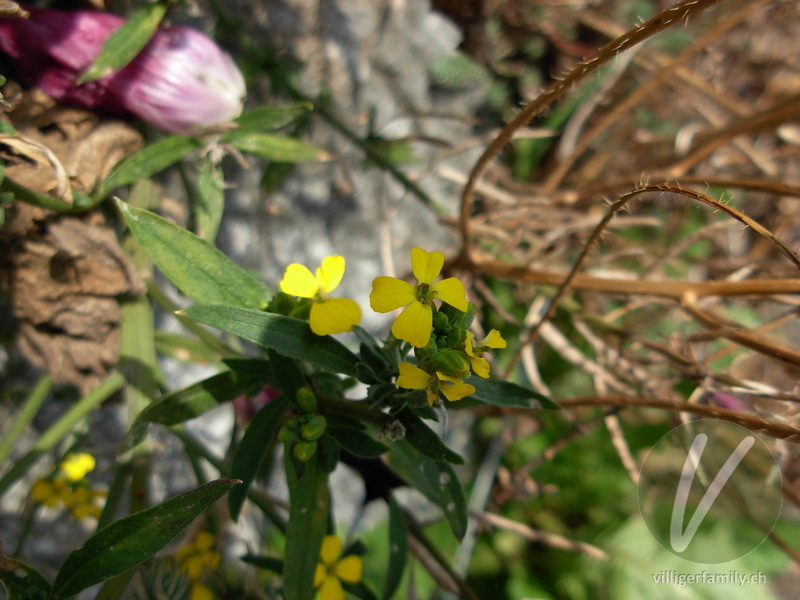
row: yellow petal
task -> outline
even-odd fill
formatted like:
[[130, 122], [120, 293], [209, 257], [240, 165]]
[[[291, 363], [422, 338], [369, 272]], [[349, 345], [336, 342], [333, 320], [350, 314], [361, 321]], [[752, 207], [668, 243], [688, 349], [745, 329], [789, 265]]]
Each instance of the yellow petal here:
[[326, 577], [327, 571], [326, 567], [321, 563], [317, 563], [314, 579], [314, 587], [315, 589], [320, 587], [324, 581]]
[[438, 298], [462, 312], [468, 311], [468, 304], [466, 298], [466, 292], [462, 282], [454, 276], [437, 283], [431, 287], [433, 297]]
[[400, 374], [396, 383], [398, 387], [406, 389], [423, 389], [427, 388], [431, 380], [431, 375], [416, 366], [404, 361], [398, 364]]
[[313, 303], [311, 309], [309, 318], [312, 331], [318, 335], [327, 335], [351, 331], [353, 326], [359, 324], [361, 317], [361, 310], [357, 303], [351, 299], [337, 298], [331, 298], [323, 301]]
[[487, 360], [482, 357], [478, 357], [473, 355], [468, 357], [472, 368], [472, 371], [479, 376], [483, 378], [488, 378], [490, 371], [490, 366]]
[[36, 502], [50, 506], [53, 500], [58, 501], [59, 497], [56, 493], [54, 486], [49, 481], [42, 479], [38, 479], [33, 485], [31, 489], [31, 496]]
[[412, 284], [392, 277], [382, 276], [376, 278], [373, 282], [370, 297], [370, 306], [374, 311], [382, 313], [388, 312], [407, 305], [416, 300], [415, 288]]
[[474, 353], [474, 334], [470, 331], [466, 331], [465, 347], [465, 351], [468, 357], [478, 357]]
[[190, 591], [189, 600], [212, 600], [216, 597], [210, 588], [199, 582], [193, 582]]
[[450, 402], [457, 401], [471, 394], [475, 393], [476, 388], [470, 384], [466, 384], [458, 380], [456, 383], [444, 383], [440, 386], [440, 390]]
[[344, 592], [340, 582], [336, 577], [328, 576], [324, 580], [319, 590], [319, 600], [345, 600]]
[[398, 317], [393, 324], [391, 330], [395, 337], [411, 344], [416, 347], [423, 347], [427, 345], [430, 339], [432, 331], [432, 311], [431, 307], [415, 300], [408, 305]]
[[340, 538], [334, 535], [326, 535], [323, 539], [320, 551], [320, 560], [326, 565], [335, 565], [341, 555], [342, 547], [342, 542]]
[[434, 402], [438, 399], [438, 394], [433, 392], [429, 387], [427, 390], [427, 402], [429, 406], [433, 406]]
[[194, 546], [199, 550], [206, 550], [211, 549], [215, 545], [216, 539], [214, 535], [209, 532], [205, 531], [199, 531], [196, 535], [193, 541]]
[[507, 344], [506, 340], [502, 337], [498, 330], [492, 329], [489, 333], [478, 345], [485, 346], [492, 348], [499, 349], [506, 348]]
[[291, 295], [306, 298], [314, 298], [320, 292], [320, 287], [315, 276], [311, 272], [308, 268], [301, 264], [293, 263], [288, 266], [286, 270], [283, 278], [279, 285], [281, 290], [285, 293]]
[[75, 454], [71, 453], [60, 463], [60, 467], [67, 479], [74, 482], [83, 479], [86, 474], [95, 468], [95, 460], [92, 455], [85, 453]]
[[345, 271], [345, 258], [339, 255], [329, 256], [324, 258], [316, 273], [316, 279], [323, 294], [327, 294], [334, 290], [340, 283]]
[[361, 558], [356, 555], [349, 555], [342, 558], [337, 564], [335, 570], [335, 574], [341, 580], [350, 583], [356, 583], [361, 580], [363, 565]]
[[444, 262], [444, 255], [439, 252], [428, 252], [418, 247], [414, 247], [411, 251], [411, 257], [412, 271], [417, 280], [421, 283], [431, 284], [439, 275], [442, 269]]

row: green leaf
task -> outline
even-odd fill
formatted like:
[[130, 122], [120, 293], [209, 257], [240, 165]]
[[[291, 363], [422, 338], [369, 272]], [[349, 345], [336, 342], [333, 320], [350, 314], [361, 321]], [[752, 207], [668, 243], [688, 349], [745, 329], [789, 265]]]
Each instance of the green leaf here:
[[234, 131], [226, 133], [221, 136], [221, 142], [229, 143], [239, 137], [260, 131], [273, 131], [292, 123], [313, 109], [313, 105], [309, 102], [300, 102], [285, 106], [267, 106], [248, 111], [233, 120], [239, 127]]
[[300, 367], [294, 359], [288, 358], [277, 351], [273, 349], [269, 349], [268, 354], [275, 376], [276, 382], [281, 391], [290, 399], [295, 400], [300, 389], [307, 386], [307, 380], [303, 372]]
[[231, 477], [241, 480], [243, 484], [231, 490], [228, 496], [228, 505], [232, 520], [237, 520], [247, 494], [248, 488], [255, 478], [271, 448], [284, 414], [289, 406], [289, 401], [284, 395], [270, 401], [258, 411], [250, 422], [234, 455], [231, 468]]
[[194, 305], [180, 313], [193, 320], [227, 332], [252, 342], [262, 347], [274, 350], [286, 357], [302, 360], [322, 369], [355, 377], [357, 357], [342, 344], [329, 336], [316, 336], [306, 322], [281, 315], [231, 306], [212, 306]]
[[125, 66], [133, 60], [148, 43], [159, 26], [167, 11], [168, 3], [164, 2], [156, 2], [145, 6], [135, 14], [108, 38], [103, 45], [101, 52], [94, 61], [77, 80], [78, 85], [97, 80]]
[[343, 449], [352, 454], [364, 458], [374, 458], [390, 450], [387, 446], [375, 440], [365, 432], [355, 427], [344, 425], [335, 425], [329, 423], [326, 431]]
[[50, 599], [57, 600], [71, 597], [81, 591], [134, 568], [152, 556], [168, 543], [201, 513], [215, 502], [232, 487], [238, 484], [238, 480], [216, 480], [174, 497], [154, 507], [139, 512], [115, 522], [104, 528], [87, 540], [83, 546], [69, 554], [57, 574]]
[[505, 407], [543, 409], [560, 409], [559, 405], [545, 396], [535, 391], [511, 382], [491, 379], [484, 379], [477, 377], [471, 377], [468, 382], [476, 388], [475, 393], [456, 402], [446, 404], [449, 409], [460, 409], [473, 407], [481, 404]]
[[416, 448], [424, 455], [436, 461], [444, 461], [456, 464], [464, 464], [464, 459], [446, 446], [439, 436], [408, 408], [405, 408], [396, 415], [398, 419], [406, 429], [405, 440]]
[[268, 556], [247, 554], [247, 555], [241, 557], [241, 560], [246, 563], [251, 564], [259, 568], [266, 569], [278, 574], [283, 574], [283, 569], [284, 561], [280, 559]]
[[315, 597], [314, 578], [322, 541], [327, 529], [330, 496], [327, 484], [327, 472], [319, 452], [303, 464], [302, 475], [298, 473], [296, 461], [292, 457], [292, 452], [287, 448], [284, 454], [284, 460], [291, 505], [286, 537], [286, 544], [284, 568], [284, 600], [311, 600]]
[[124, 444], [123, 451], [130, 449], [143, 439], [149, 424], [155, 423], [167, 426], [173, 426], [195, 418], [215, 408], [221, 404], [230, 401], [251, 389], [256, 382], [264, 380], [263, 376], [226, 371], [163, 396], [158, 401], [146, 407], [139, 415], [130, 430]]
[[402, 509], [398, 504], [393, 495], [388, 496], [389, 518], [389, 561], [384, 582], [383, 600], [390, 600], [395, 593], [401, 581], [405, 569], [408, 550], [408, 529]]
[[120, 201], [119, 206], [131, 232], [147, 252], [158, 267], [176, 287], [196, 302], [210, 304], [232, 304], [245, 307], [258, 308], [270, 298], [270, 290], [247, 271], [234, 263], [215, 247], [192, 233], [148, 211], [136, 208]]
[[0, 592], [4, 584], [9, 600], [45, 600], [49, 595], [51, 588], [50, 583], [36, 570], [31, 566], [8, 557], [0, 553]]
[[460, 540], [466, 532], [467, 524], [467, 509], [465, 496], [461, 484], [452, 467], [446, 462], [434, 460], [420, 453], [407, 440], [401, 440], [391, 446], [390, 466], [398, 475], [422, 493], [442, 509], [454, 535]]
[[240, 151], [252, 154], [262, 159], [282, 163], [295, 163], [330, 160], [330, 155], [322, 149], [288, 137], [257, 133], [247, 133], [231, 139], [229, 143]]
[[193, 209], [196, 233], [201, 237], [213, 245], [216, 238], [223, 214], [225, 198], [224, 191], [225, 187], [223, 178], [216, 165], [209, 160], [202, 160], [197, 179], [197, 193], [193, 203]]
[[149, 177], [163, 170], [177, 162], [187, 154], [199, 146], [200, 142], [192, 138], [184, 136], [170, 136], [148, 146], [117, 164], [109, 175], [94, 194], [94, 199], [102, 199], [115, 189]]

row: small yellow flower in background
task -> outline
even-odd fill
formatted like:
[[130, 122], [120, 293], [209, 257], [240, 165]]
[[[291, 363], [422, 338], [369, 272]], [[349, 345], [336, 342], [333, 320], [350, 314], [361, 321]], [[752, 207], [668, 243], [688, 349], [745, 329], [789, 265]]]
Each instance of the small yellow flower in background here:
[[76, 519], [81, 520], [90, 517], [99, 518], [102, 511], [102, 502], [97, 502], [107, 497], [106, 491], [95, 490], [82, 480], [75, 482], [68, 481], [65, 477], [57, 477], [52, 480], [40, 479], [35, 482], [31, 489], [31, 498], [36, 502], [50, 508], [56, 508], [62, 506], [71, 513]]
[[45, 479], [38, 479], [33, 485], [31, 489], [31, 496], [34, 501], [48, 507], [55, 507], [59, 505], [61, 501], [61, 495], [54, 482], [49, 481]]
[[318, 592], [318, 600], [344, 600], [344, 591], [340, 582], [356, 583], [361, 580], [363, 565], [361, 558], [355, 555], [341, 557], [342, 547], [342, 542], [337, 536], [329, 535], [324, 537], [320, 552], [320, 561], [317, 565], [314, 581], [314, 585]]
[[183, 547], [177, 552], [176, 557], [180, 567], [186, 571], [190, 580], [195, 581], [201, 578], [201, 577], [206, 570], [217, 570], [221, 561], [221, 555], [213, 549], [216, 543], [216, 539], [214, 535], [206, 531], [199, 531], [194, 538], [192, 542]]
[[433, 312], [433, 301], [438, 299], [463, 312], [468, 310], [465, 290], [461, 281], [453, 277], [434, 283], [440, 273], [444, 263], [444, 255], [439, 252], [428, 252], [415, 246], [411, 251], [412, 271], [417, 281], [416, 286], [394, 277], [382, 276], [375, 279], [370, 297], [370, 305], [375, 312], [385, 313], [402, 307], [406, 307], [395, 321], [391, 330], [394, 336], [419, 348], [427, 345], [431, 337]]
[[484, 357], [485, 348], [499, 349], [506, 348], [507, 344], [506, 341], [496, 329], [492, 329], [484, 339], [476, 343], [474, 340], [474, 334], [469, 331], [466, 334], [465, 350], [471, 365], [473, 372], [483, 378], [489, 378], [490, 365]]
[[72, 482], [76, 482], [82, 479], [91, 471], [95, 468], [96, 463], [94, 457], [87, 453], [69, 453], [59, 465], [60, 469], [66, 478]]
[[343, 256], [335, 255], [324, 258], [315, 275], [305, 266], [295, 263], [288, 265], [279, 288], [286, 294], [314, 300], [311, 308], [309, 320], [312, 331], [319, 336], [350, 331], [361, 320], [361, 309], [354, 300], [341, 298], [330, 298], [329, 294], [338, 287], [345, 272], [345, 260]]
[[438, 371], [433, 375], [408, 362], [404, 361], [398, 365], [400, 373], [396, 383], [398, 387], [406, 389], [425, 389], [427, 393], [427, 400], [429, 405], [433, 405], [438, 396], [438, 392], [442, 392], [448, 400], [452, 402], [457, 401], [475, 392], [476, 388], [470, 384], [466, 384], [459, 379], [444, 374]]
[[217, 597], [209, 587], [199, 582], [193, 582], [190, 589], [189, 600], [213, 600]]

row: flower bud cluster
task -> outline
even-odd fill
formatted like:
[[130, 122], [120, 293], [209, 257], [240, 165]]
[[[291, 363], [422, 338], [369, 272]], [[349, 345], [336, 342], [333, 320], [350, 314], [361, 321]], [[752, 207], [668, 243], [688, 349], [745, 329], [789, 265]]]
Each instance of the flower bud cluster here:
[[327, 419], [322, 415], [317, 413], [317, 397], [309, 387], [302, 387], [296, 394], [296, 403], [300, 410], [299, 413], [288, 418], [278, 433], [278, 440], [285, 443], [296, 459], [302, 462], [307, 462], [317, 452], [318, 442], [325, 432], [327, 427]]
[[466, 312], [447, 304], [443, 304], [441, 308], [433, 307], [432, 330], [429, 341], [424, 347], [416, 348], [414, 352], [418, 367], [405, 361], [397, 365], [400, 373], [396, 383], [400, 388], [426, 390], [428, 404], [432, 405], [442, 395], [449, 401], [456, 401], [476, 392], [475, 386], [462, 381], [470, 378], [474, 373], [484, 378], [488, 377], [490, 367], [483, 354], [491, 347], [496, 348], [505, 347], [506, 343], [496, 330], [492, 330], [489, 336], [478, 345], [474, 345], [474, 336], [468, 329], [472, 322], [475, 314], [475, 307], [468, 303]]

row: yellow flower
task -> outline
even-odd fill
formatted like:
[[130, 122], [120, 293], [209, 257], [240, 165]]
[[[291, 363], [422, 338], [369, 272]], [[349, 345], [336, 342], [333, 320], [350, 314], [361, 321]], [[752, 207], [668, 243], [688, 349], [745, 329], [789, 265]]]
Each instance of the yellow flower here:
[[190, 589], [189, 600], [214, 600], [216, 596], [210, 588], [203, 584], [199, 582], [193, 582]]
[[318, 600], [344, 600], [344, 593], [341, 582], [356, 583], [360, 581], [362, 574], [363, 566], [361, 558], [355, 555], [341, 557], [342, 547], [342, 542], [337, 536], [329, 535], [324, 537], [320, 552], [320, 561], [317, 565], [313, 584], [318, 591]]
[[59, 465], [61, 470], [69, 481], [74, 482], [78, 481], [84, 478], [86, 474], [95, 468], [95, 460], [92, 455], [85, 453], [69, 453]]
[[345, 259], [340, 255], [325, 257], [315, 275], [305, 266], [295, 263], [289, 265], [280, 284], [281, 291], [287, 294], [314, 300], [311, 308], [309, 321], [312, 331], [318, 335], [327, 335], [349, 331], [361, 321], [361, 310], [357, 303], [351, 299], [332, 298], [328, 296], [340, 283], [345, 270]]
[[483, 378], [489, 378], [490, 365], [483, 355], [487, 347], [497, 349], [506, 348], [507, 343], [501, 335], [496, 329], [492, 329], [486, 337], [479, 342], [475, 343], [474, 338], [474, 334], [468, 330], [465, 345], [465, 350], [471, 364], [473, 372]]
[[412, 271], [417, 281], [416, 286], [394, 277], [382, 276], [375, 279], [370, 297], [370, 305], [375, 312], [385, 313], [402, 307], [406, 307], [395, 321], [391, 330], [394, 336], [417, 347], [427, 346], [431, 336], [433, 309], [433, 301], [438, 299], [465, 313], [469, 309], [463, 284], [455, 276], [433, 283], [440, 273], [444, 263], [444, 255], [439, 252], [428, 252], [416, 246], [411, 251]]
[[49, 507], [57, 507], [61, 500], [61, 495], [54, 484], [44, 479], [38, 479], [33, 485], [31, 489], [31, 496], [34, 501]]
[[457, 401], [475, 392], [476, 388], [470, 384], [466, 384], [462, 381], [438, 371], [433, 375], [408, 362], [404, 361], [398, 365], [400, 373], [396, 383], [400, 387], [407, 389], [426, 389], [428, 405], [432, 405], [438, 396], [439, 391], [443, 393], [447, 400], [452, 402]]
[[214, 535], [206, 531], [199, 531], [194, 538], [192, 542], [181, 548], [177, 553], [176, 557], [182, 569], [186, 570], [189, 580], [194, 581], [199, 580], [206, 570], [212, 571], [217, 569], [221, 561], [221, 555], [213, 549], [217, 540]]

